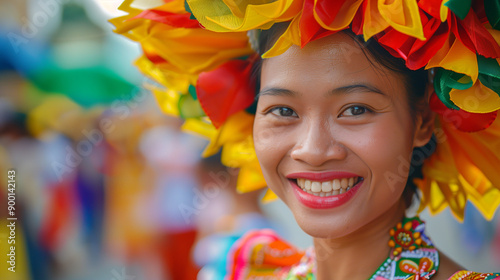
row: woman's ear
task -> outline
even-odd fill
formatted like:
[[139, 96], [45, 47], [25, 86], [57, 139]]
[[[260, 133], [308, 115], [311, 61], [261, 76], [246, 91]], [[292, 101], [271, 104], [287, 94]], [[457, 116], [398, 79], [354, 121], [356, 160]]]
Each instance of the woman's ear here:
[[422, 102], [417, 109], [417, 118], [415, 134], [414, 143], [414, 147], [419, 147], [423, 146], [429, 142], [432, 136], [434, 130], [435, 114], [431, 109], [429, 105], [430, 97], [434, 90], [433, 83], [428, 83], [426, 90], [425, 97]]

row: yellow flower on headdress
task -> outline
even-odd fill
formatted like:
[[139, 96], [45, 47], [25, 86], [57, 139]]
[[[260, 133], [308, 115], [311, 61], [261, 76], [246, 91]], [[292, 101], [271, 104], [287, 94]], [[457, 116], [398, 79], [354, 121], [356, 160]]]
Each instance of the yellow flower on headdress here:
[[384, 30], [389, 26], [402, 33], [417, 38], [421, 40], [425, 40], [421, 19], [420, 20], [419, 8], [416, 0], [397, 0], [387, 4], [387, 1], [381, 0], [367, 0], [364, 17], [363, 32], [365, 40], [367, 40], [376, 34]]
[[300, 45], [301, 38], [300, 37], [300, 31], [299, 26], [301, 11], [291, 22], [283, 34], [278, 38], [273, 46], [266, 52], [262, 56], [262, 58], [268, 58], [272, 57], [277, 56], [285, 52], [293, 45]]
[[253, 144], [252, 133], [254, 116], [248, 113], [242, 111], [229, 117], [225, 123], [219, 129], [215, 129], [210, 123], [201, 119], [187, 119], [182, 129], [187, 132], [191, 132], [207, 138], [210, 142], [203, 152], [203, 156], [210, 156], [216, 154], [222, 147], [222, 163], [227, 166], [240, 169], [237, 184], [237, 190], [242, 193], [260, 189], [266, 186], [255, 152]]
[[439, 212], [448, 206], [458, 220], [463, 220], [465, 207], [468, 200], [475, 205], [485, 218], [491, 220], [497, 208], [500, 204], [500, 181], [497, 168], [500, 164], [500, 158], [493, 151], [498, 151], [500, 144], [500, 122], [499, 118], [487, 129], [473, 133], [458, 131], [448, 121], [441, 117], [436, 125], [437, 130], [444, 132], [437, 139], [438, 144], [435, 152], [423, 165], [424, 180], [416, 180], [422, 194], [420, 210], [428, 207], [430, 212], [434, 214]]
[[293, 18], [302, 9], [302, 1], [290, 0], [255, 0], [251, 1], [217, 0], [210, 1], [196, 0], [187, 0], [192, 12], [197, 19], [205, 28], [218, 32], [225, 32], [246, 31], [254, 29], [267, 29], [277, 22], [287, 21]]
[[[190, 74], [198, 74], [204, 71], [208, 71], [229, 60], [254, 53], [251, 49], [245, 32], [233, 33], [217, 33], [202, 28], [193, 20], [188, 19], [189, 15], [184, 9], [184, 1], [170, 1], [161, 6], [150, 9], [148, 13], [131, 7], [133, 1], [124, 1], [121, 8], [130, 14], [110, 21], [116, 26], [115, 32], [126, 36], [142, 45], [145, 55], [161, 69]], [[177, 20], [177, 16], [185, 16], [184, 21]]]

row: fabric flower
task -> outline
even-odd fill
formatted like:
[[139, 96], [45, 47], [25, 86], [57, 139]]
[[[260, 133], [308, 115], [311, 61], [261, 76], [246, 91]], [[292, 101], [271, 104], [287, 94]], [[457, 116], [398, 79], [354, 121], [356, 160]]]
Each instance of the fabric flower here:
[[286, 0], [279, 0], [275, 1], [267, 0], [252, 1], [216, 0], [211, 1], [195, 0], [186, 0], [193, 14], [202, 25], [209, 30], [220, 32], [229, 32], [246, 31], [254, 29], [268, 29], [275, 23], [289, 20], [299, 13], [302, 7], [302, 1]]
[[495, 153], [500, 146], [500, 120], [497, 118], [488, 129], [473, 133], [462, 132], [454, 128], [451, 122], [462, 122], [460, 118], [451, 118], [446, 116], [438, 116], [435, 132], [438, 144], [432, 156], [425, 161], [422, 170], [424, 178], [415, 180], [422, 193], [420, 211], [427, 207], [432, 214], [438, 213], [448, 206], [455, 217], [459, 220], [463, 220], [465, 207], [468, 199], [480, 211], [485, 218], [491, 220], [497, 208], [500, 204], [500, 181], [496, 166], [500, 166], [500, 160]]
[[443, 46], [448, 39], [450, 30], [450, 22], [441, 22], [439, 18], [429, 17], [421, 10], [420, 15], [422, 20], [423, 32], [426, 40], [421, 40], [409, 35], [402, 34], [393, 28], [389, 28], [381, 35], [377, 37], [377, 41], [393, 55], [405, 59], [407, 68], [414, 70], [424, 67], [436, 54]]
[[115, 32], [124, 35], [133, 40], [141, 43], [147, 58], [162, 69], [187, 74], [198, 74], [204, 71], [212, 70], [223, 63], [235, 58], [253, 54], [245, 32], [233, 33], [218, 33], [209, 31], [194, 23], [196, 21], [189, 19], [189, 15], [184, 8], [184, 1], [178, 0], [170, 1], [159, 7], [144, 11], [130, 7], [133, 0], [128, 0], [123, 3], [122, 9], [129, 11], [129, 15], [117, 18], [111, 21], [116, 27]]
[[233, 60], [225, 63], [214, 70], [208, 72], [204, 72], [200, 74], [197, 82], [196, 89], [197, 96], [204, 110], [216, 128], [219, 128], [226, 120], [230, 116], [248, 107], [254, 102], [255, 96], [255, 81], [252, 77], [252, 66], [255, 61], [255, 57], [245, 60]]

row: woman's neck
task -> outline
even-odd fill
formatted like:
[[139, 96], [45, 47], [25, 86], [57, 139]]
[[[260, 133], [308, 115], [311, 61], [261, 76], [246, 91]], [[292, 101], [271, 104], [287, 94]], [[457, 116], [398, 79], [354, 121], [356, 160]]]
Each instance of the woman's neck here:
[[316, 254], [317, 269], [316, 280], [354, 279], [368, 279], [387, 258], [390, 250], [388, 243], [390, 237], [389, 230], [402, 220], [405, 210], [405, 204], [402, 202], [395, 205], [383, 215], [377, 218], [365, 226], [347, 236], [341, 238], [335, 239], [314, 238], [314, 246]]

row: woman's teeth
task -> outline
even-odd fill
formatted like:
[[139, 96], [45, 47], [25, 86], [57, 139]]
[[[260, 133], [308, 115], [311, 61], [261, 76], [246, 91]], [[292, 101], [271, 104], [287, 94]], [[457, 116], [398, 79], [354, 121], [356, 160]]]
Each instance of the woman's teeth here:
[[328, 196], [341, 194], [346, 192], [359, 182], [363, 178], [359, 177], [350, 177], [352, 178], [333, 179], [335, 180], [321, 182], [308, 180], [309, 179], [298, 178], [297, 181], [298, 186], [304, 191], [311, 194], [318, 196]]

